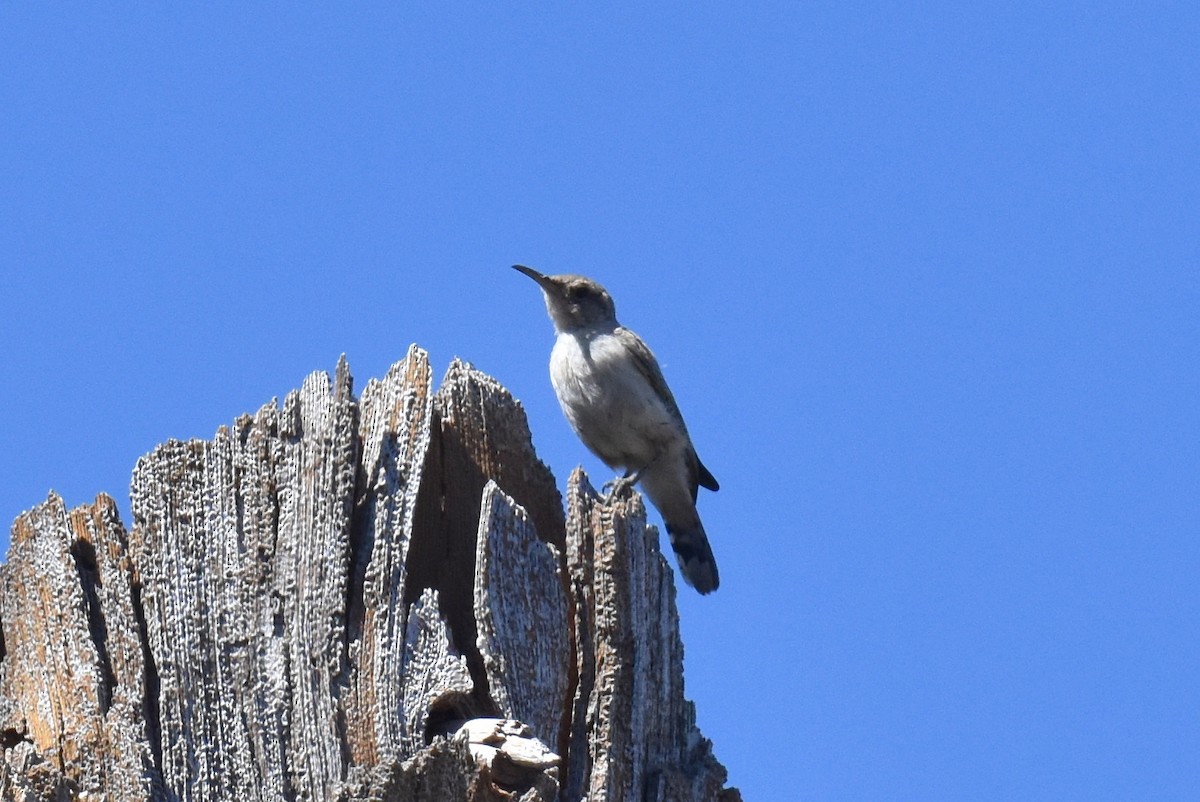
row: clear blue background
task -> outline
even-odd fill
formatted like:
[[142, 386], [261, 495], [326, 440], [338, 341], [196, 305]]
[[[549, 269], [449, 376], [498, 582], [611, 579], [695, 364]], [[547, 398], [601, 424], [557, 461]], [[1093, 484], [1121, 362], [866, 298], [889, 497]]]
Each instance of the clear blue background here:
[[825, 3], [517, 4], [351, 8], [62, 4], [0, 10], [0, 388], [0, 511], [7, 522], [57, 489], [73, 505], [109, 491], [127, 508], [128, 476], [137, 457], [167, 438], [203, 437], [347, 354], [360, 388], [418, 341], [442, 372], [455, 354], [501, 379], [527, 407], [539, 451], [561, 480], [581, 461], [599, 482], [609, 476], [561, 420], [545, 371], [553, 335], [534, 284], [507, 268], [513, 262], [596, 277], [614, 294], [620, 317], [654, 347], [721, 492], [700, 499], [724, 579], [714, 597], [680, 592], [689, 691], [705, 733], [749, 800], [1200, 799], [1200, 12], [1194, 3]]

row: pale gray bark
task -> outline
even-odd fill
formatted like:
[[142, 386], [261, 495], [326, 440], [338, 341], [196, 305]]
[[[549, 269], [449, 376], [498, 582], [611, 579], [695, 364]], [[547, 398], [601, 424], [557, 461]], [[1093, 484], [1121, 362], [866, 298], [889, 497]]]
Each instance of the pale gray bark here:
[[131, 484], [133, 527], [128, 533], [107, 496], [69, 513], [56, 495], [15, 520], [7, 563], [0, 568], [0, 800], [352, 801], [555, 800], [736, 801], [685, 697], [673, 577], [636, 493], [604, 503], [577, 470], [567, 484], [567, 514], [551, 473], [536, 457], [521, 406], [494, 380], [456, 360], [435, 393], [427, 355], [415, 349], [356, 399], [344, 360], [333, 375], [314, 374], [284, 400], [221, 429], [211, 441], [167, 442], [139, 461]]

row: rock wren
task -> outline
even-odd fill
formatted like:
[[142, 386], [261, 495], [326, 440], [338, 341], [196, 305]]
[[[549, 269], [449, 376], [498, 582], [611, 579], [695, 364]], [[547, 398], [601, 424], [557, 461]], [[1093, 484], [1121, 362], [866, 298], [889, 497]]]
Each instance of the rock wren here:
[[716, 491], [720, 485], [699, 460], [678, 408], [652, 352], [637, 334], [617, 323], [613, 300], [601, 285], [585, 277], [576, 275], [547, 276], [524, 265], [512, 266], [539, 284], [557, 336], [550, 360], [551, 381], [565, 417], [585, 445], [612, 469], [625, 469], [625, 475], [615, 483], [614, 493], [633, 483], [639, 483], [662, 516], [685, 581], [704, 595], [717, 589], [719, 580], [716, 564], [696, 508], [697, 486]]

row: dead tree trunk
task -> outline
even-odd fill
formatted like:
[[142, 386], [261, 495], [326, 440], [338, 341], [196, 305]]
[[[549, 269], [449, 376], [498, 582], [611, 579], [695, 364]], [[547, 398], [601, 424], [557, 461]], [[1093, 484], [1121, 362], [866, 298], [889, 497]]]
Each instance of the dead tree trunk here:
[[456, 361], [435, 394], [426, 353], [415, 348], [380, 381], [372, 380], [356, 399], [344, 360], [333, 377], [315, 373], [284, 401], [239, 418], [209, 441], [168, 442], [137, 462], [132, 483], [133, 530], [125, 529], [110, 497], [69, 512], [56, 494], [15, 521], [7, 563], [0, 570], [0, 800], [218, 801], [271, 800], [451, 802], [455, 800], [729, 802], [740, 798], [695, 725], [694, 708], [684, 697], [674, 581], [637, 495], [604, 504], [578, 469], [568, 481], [566, 515], [553, 477], [535, 454], [522, 408], [496, 381]]

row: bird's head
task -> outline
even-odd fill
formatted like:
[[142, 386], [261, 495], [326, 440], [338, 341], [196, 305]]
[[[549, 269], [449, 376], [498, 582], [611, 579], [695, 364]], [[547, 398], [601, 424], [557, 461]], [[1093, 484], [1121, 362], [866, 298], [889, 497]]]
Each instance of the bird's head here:
[[573, 332], [611, 323], [616, 324], [614, 303], [608, 293], [600, 284], [583, 276], [568, 274], [548, 276], [524, 265], [514, 265], [513, 268], [533, 279], [542, 289], [548, 312], [557, 332]]

